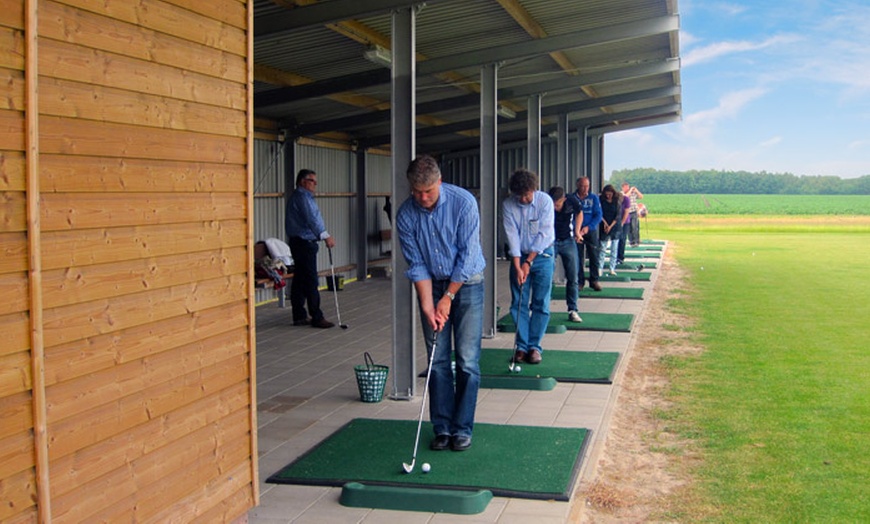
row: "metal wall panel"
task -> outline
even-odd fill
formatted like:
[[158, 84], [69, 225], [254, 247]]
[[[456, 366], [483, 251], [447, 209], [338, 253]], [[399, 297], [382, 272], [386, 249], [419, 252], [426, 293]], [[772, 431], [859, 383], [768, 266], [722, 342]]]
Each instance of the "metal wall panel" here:
[[[333, 261], [336, 268], [354, 265], [358, 242], [365, 242], [368, 260], [377, 260], [387, 257], [392, 243], [381, 241], [380, 230], [391, 227], [384, 211], [385, 197], [391, 191], [391, 169], [389, 156], [370, 154], [368, 160], [367, 187], [369, 195], [365, 215], [367, 235], [363, 240], [356, 237], [357, 204], [356, 199], [356, 153], [352, 151], [304, 145], [297, 145], [297, 167], [311, 169], [318, 174], [317, 202], [328, 230], [336, 240], [336, 246], [333, 250]], [[254, 226], [255, 241], [271, 237], [287, 240], [284, 228], [285, 200], [285, 159], [279, 142], [256, 140], [255, 145], [255, 185]], [[317, 260], [321, 271], [329, 271], [329, 257], [326, 249], [321, 249]], [[257, 303], [273, 299], [275, 295], [272, 290], [257, 290]], [[336, 275], [350, 277], [355, 272], [339, 270]], [[291, 173], [291, 179], [295, 180], [295, 173]], [[327, 284], [324, 278], [320, 284]]]

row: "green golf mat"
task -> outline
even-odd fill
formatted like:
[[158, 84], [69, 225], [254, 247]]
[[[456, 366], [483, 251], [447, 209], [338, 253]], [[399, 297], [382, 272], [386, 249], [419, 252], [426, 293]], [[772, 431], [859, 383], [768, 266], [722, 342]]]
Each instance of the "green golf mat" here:
[[626, 247], [625, 252], [637, 251], [652, 251], [659, 252], [663, 251], [663, 245], [652, 245], [646, 244], [648, 245], [643, 245], [635, 247]]
[[667, 242], [663, 240], [641, 240], [640, 243], [642, 245], [663, 245]]
[[534, 365], [521, 364], [521, 371], [516, 373], [509, 370], [509, 365], [514, 349], [499, 349], [485, 348], [481, 350], [480, 367], [483, 382], [490, 376], [507, 377], [551, 377], [560, 382], [610, 384], [612, 375], [619, 357], [619, 352], [591, 352], [552, 350], [544, 350], [542, 363]]
[[[563, 329], [570, 330], [597, 331], [630, 332], [634, 318], [633, 314], [619, 314], [580, 312], [583, 322], [579, 323], [568, 321], [568, 312], [551, 312], [547, 332], [551, 333], [550, 329], [556, 326], [563, 326]], [[497, 321], [497, 328], [503, 332], [512, 333], [517, 330], [511, 315], [507, 314]]]
[[[617, 270], [638, 270], [638, 266], [642, 269], [656, 269], [657, 263], [652, 261], [640, 261], [636, 262], [625, 262], [617, 264]], [[584, 265], [585, 269], [589, 267], [588, 259]], [[608, 260], [608, 265], [609, 263], [609, 257]], [[609, 268], [609, 265], [606, 266]]]
[[[603, 282], [618, 282], [641, 281], [650, 281], [652, 272], [634, 271], [627, 270], [618, 272], [616, 276], [612, 276], [606, 273], [600, 273], [599, 280]], [[585, 274], [587, 280], [589, 277], [588, 270]]]
[[[641, 288], [623, 288], [603, 287], [601, 291], [595, 291], [585, 286], [580, 292], [578, 297], [583, 298], [620, 299], [642, 299], [644, 290]], [[551, 293], [551, 300], [562, 300], [566, 298], [566, 286], [553, 286]]]
[[661, 252], [645, 251], [641, 251], [633, 252], [627, 251], [624, 255], [625, 259], [636, 258], [648, 258], [661, 259]]
[[[465, 452], [433, 451], [428, 448], [434, 433], [430, 422], [423, 423], [414, 471], [409, 474], [404, 473], [402, 463], [411, 463], [418, 420], [380, 420], [357, 418], [345, 425], [302, 456], [268, 478], [267, 483], [342, 486], [349, 482], [377, 485], [469, 490], [486, 489], [496, 496], [534, 499], [568, 501], [581, 461], [589, 430], [577, 428], [558, 428], [476, 423], [474, 427], [473, 446]], [[431, 473], [422, 473], [423, 463], [431, 463]]]

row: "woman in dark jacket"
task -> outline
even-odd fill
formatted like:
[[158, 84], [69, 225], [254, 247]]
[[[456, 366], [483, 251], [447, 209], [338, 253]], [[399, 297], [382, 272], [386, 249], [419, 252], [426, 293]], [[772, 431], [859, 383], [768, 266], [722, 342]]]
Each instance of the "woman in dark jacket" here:
[[603, 274], [606, 246], [610, 243], [610, 267], [609, 274], [615, 276], [616, 272], [618, 247], [621, 237], [623, 213], [622, 204], [623, 195], [609, 183], [602, 190], [600, 197], [602, 212], [602, 220], [599, 227], [600, 248], [599, 253], [599, 265]]

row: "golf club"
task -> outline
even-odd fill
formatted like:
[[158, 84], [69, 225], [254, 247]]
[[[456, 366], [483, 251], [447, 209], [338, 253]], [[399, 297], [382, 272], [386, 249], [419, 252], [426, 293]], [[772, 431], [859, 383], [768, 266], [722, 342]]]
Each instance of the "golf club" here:
[[516, 324], [515, 328], [514, 346], [509, 366], [509, 371], [514, 372], [515, 368], [517, 367], [517, 363], [515, 359], [516, 353], [518, 349], [519, 322], [520, 318], [520, 311], [523, 299], [523, 295], [524, 283], [521, 283], [519, 287], [519, 298], [517, 303]]
[[435, 354], [437, 347], [438, 330], [433, 333], [432, 346], [424, 388], [417, 428], [415, 442], [413, 450], [412, 460], [410, 464], [403, 462], [403, 469], [405, 473], [411, 473], [414, 468], [416, 460], [424, 411], [426, 404], [429, 382], [431, 376], [431, 372]]
[[342, 329], [346, 329], [349, 327], [347, 325], [342, 323], [337, 295], [337, 285], [335, 275], [332, 252], [332, 247], [328, 248], [329, 260], [332, 282], [332, 286], [336, 311], [339, 325]]

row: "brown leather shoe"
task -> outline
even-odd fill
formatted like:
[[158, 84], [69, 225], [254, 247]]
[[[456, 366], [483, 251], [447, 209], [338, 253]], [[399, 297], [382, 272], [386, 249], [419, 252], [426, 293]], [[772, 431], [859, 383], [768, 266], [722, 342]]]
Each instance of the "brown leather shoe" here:
[[526, 359], [527, 364], [539, 364], [542, 360], [542, 356], [540, 351], [533, 349], [528, 352]]
[[315, 328], [321, 328], [323, 329], [330, 328], [334, 327], [335, 324], [328, 321], [322, 318], [323, 319], [315, 320], [317, 321], [313, 320], [311, 322], [311, 326]]
[[596, 282], [591, 282], [590, 285], [591, 288], [596, 291], [600, 291], [603, 289], [602, 288], [598, 281], [594, 281]]
[[526, 352], [521, 351], [517, 350], [514, 355], [514, 362], [524, 362], [526, 357]]

